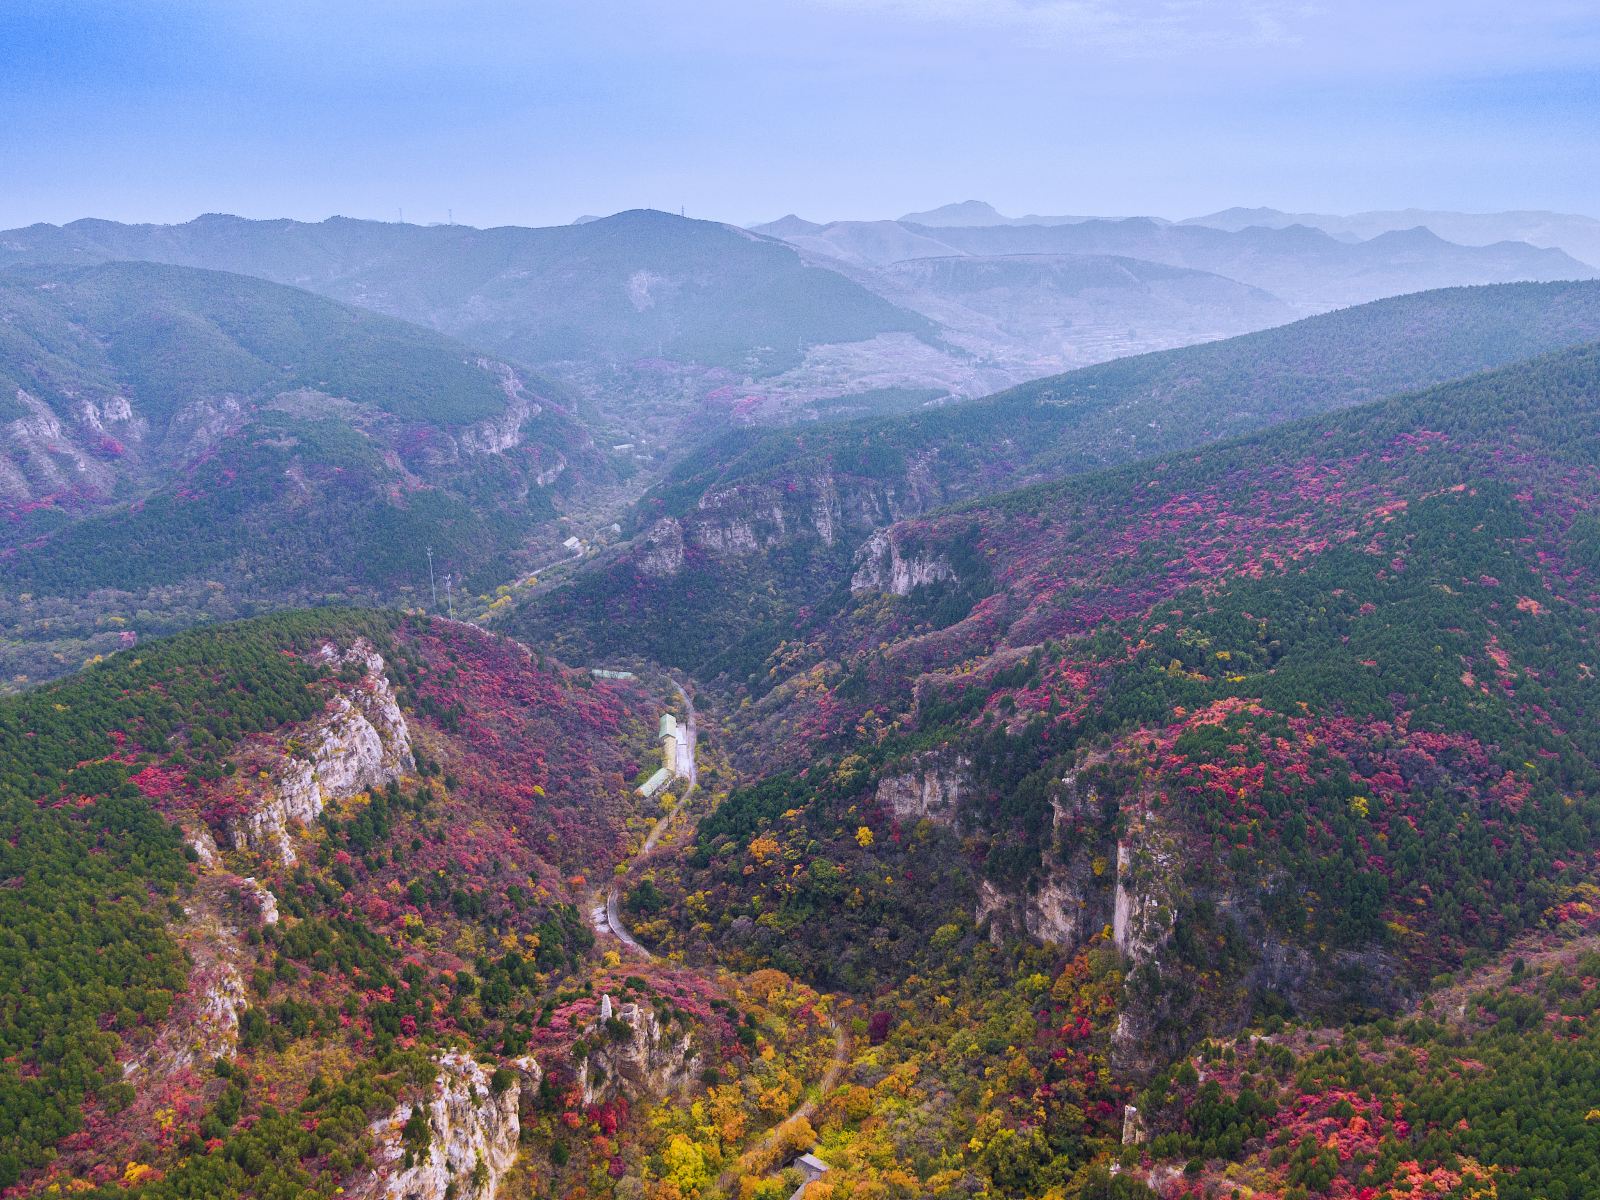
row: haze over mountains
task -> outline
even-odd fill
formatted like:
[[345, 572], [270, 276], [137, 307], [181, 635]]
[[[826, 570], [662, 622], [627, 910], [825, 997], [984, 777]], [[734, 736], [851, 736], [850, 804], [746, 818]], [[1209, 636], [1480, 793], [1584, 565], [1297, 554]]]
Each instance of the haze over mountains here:
[[[1474, 213], [1418, 208], [1367, 211], [1344, 215], [1284, 211], [1269, 207], [1234, 207], [1173, 222], [1147, 215], [1151, 221], [1212, 227], [1237, 232], [1251, 227], [1286, 228], [1296, 224], [1318, 229], [1348, 241], [1368, 240], [1383, 233], [1422, 227], [1449, 241], [1465, 245], [1488, 245], [1503, 241], [1524, 242], [1534, 246], [1560, 249], [1591, 266], [1600, 266], [1600, 219], [1576, 214], [1533, 210]], [[1097, 218], [1087, 216], [1051, 216], [1034, 214], [1009, 218], [984, 201], [969, 200], [899, 217], [897, 223], [932, 227], [1077, 224]]]
[[646, 210], [546, 229], [413, 226], [335, 219], [317, 224], [210, 216], [179, 226], [124, 226], [100, 220], [0, 233], [0, 264], [140, 259], [259, 275], [425, 325], [567, 381], [612, 442], [661, 447], [664, 426], [863, 414], [876, 406], [980, 394], [1048, 371], [1245, 332], [1315, 312], [1399, 293], [1468, 284], [1595, 277], [1595, 269], [1546, 243], [1458, 244], [1417, 229], [1390, 229], [1360, 242], [1301, 227], [1178, 225], [1153, 219], [1005, 218], [973, 201], [923, 215], [928, 221], [809, 223], [790, 217], [753, 232]]
[[1297, 224], [1317, 228], [1346, 240], [1365, 240], [1392, 231], [1423, 227], [1448, 240], [1465, 245], [1487, 245], [1505, 241], [1521, 242], [1540, 247], [1558, 248], [1589, 265], [1600, 264], [1600, 220], [1580, 215], [1535, 211], [1520, 211], [1478, 214], [1416, 209], [1362, 212], [1344, 216], [1308, 213], [1288, 213], [1269, 208], [1234, 208], [1187, 220], [1181, 223], [1236, 230], [1255, 226], [1279, 228]]

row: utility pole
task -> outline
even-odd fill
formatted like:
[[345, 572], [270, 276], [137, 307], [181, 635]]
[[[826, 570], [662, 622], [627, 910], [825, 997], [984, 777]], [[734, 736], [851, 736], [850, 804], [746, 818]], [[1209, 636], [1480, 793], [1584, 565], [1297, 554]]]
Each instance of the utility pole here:
[[432, 599], [432, 608], [436, 610], [437, 606], [437, 593], [433, 565], [433, 557], [431, 545], [427, 547], [427, 557], [429, 570], [430, 584], [430, 588]]
[[454, 620], [453, 607], [452, 574], [446, 573], [445, 580], [447, 595], [447, 601], [448, 615], [451, 620]]

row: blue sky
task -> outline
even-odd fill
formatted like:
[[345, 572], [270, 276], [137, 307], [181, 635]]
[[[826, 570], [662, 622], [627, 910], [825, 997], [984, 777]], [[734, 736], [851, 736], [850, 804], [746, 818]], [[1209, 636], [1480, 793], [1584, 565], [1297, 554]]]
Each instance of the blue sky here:
[[1547, 208], [1600, 214], [1600, 13], [1593, 0], [1325, 0], [740, 0], [519, 0], [259, 0], [0, 0], [0, 227], [89, 216], [170, 222], [208, 211], [318, 219], [333, 214], [408, 220], [541, 224], [644, 205], [744, 223], [795, 211], [813, 218], [892, 216], [956, 199], [985, 198], [1007, 212], [1191, 215], [1238, 203], [1334, 212], [1376, 207]]

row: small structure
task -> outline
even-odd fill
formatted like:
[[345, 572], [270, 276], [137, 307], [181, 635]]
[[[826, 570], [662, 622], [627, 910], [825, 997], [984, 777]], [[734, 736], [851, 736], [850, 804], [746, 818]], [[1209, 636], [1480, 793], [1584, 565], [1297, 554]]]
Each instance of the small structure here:
[[657, 769], [637, 790], [638, 794], [647, 799], [652, 798], [660, 792], [673, 777], [673, 772], [663, 766]]
[[808, 1152], [796, 1158], [791, 1165], [800, 1171], [803, 1177], [801, 1184], [791, 1196], [789, 1200], [800, 1200], [808, 1185], [830, 1170], [829, 1165], [812, 1153]]
[[678, 728], [675, 716], [671, 712], [661, 716], [658, 737], [662, 750], [664, 767], [670, 772], [675, 772], [677, 767], [678, 747]]
[[562, 546], [570, 552], [575, 553], [581, 549], [583, 543], [577, 536], [569, 536], [562, 542]]
[[604, 993], [602, 999], [599, 1009], [599, 1017], [601, 1021], [606, 1021], [612, 1019], [614, 1015], [614, 1010], [612, 1000], [608, 993]]

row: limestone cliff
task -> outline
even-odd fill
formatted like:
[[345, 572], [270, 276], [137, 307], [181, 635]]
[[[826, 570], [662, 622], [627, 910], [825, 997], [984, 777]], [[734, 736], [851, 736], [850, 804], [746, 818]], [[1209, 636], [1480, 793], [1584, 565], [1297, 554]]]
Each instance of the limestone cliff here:
[[[438, 1059], [439, 1071], [426, 1098], [405, 1101], [371, 1127], [376, 1147], [374, 1169], [349, 1190], [353, 1196], [387, 1200], [494, 1200], [502, 1178], [516, 1160], [520, 1131], [518, 1103], [524, 1080], [537, 1087], [539, 1069], [529, 1060], [519, 1060], [508, 1085], [495, 1092], [491, 1072], [466, 1053], [450, 1052]], [[424, 1113], [425, 1133], [407, 1138], [407, 1127], [419, 1105]]]
[[515, 371], [505, 364], [481, 358], [476, 362], [479, 368], [494, 375], [507, 399], [507, 407], [497, 416], [483, 420], [461, 432], [457, 439], [460, 452], [467, 455], [500, 454], [521, 444], [523, 424], [542, 411], [542, 407], [531, 397]]
[[1180, 913], [1192, 900], [1184, 883], [1178, 843], [1151, 813], [1134, 812], [1126, 836], [1118, 843], [1113, 929], [1113, 939], [1125, 962], [1125, 984], [1123, 1000], [1112, 1035], [1112, 1064], [1135, 1078], [1143, 1078], [1180, 1045], [1184, 1035], [1174, 1033], [1174, 1018], [1180, 1014], [1169, 985], [1185, 967], [1163, 963], [1164, 953], [1176, 928]]
[[[16, 403], [25, 413], [0, 426], [0, 499], [24, 501], [42, 496], [76, 490], [91, 494], [104, 494], [112, 488], [114, 476], [109, 464], [86, 449], [76, 434], [92, 432], [72, 430], [48, 405], [20, 387], [14, 394]], [[100, 411], [92, 406], [86, 411], [98, 417]]]
[[879, 806], [901, 821], [912, 821], [927, 818], [942, 824], [956, 824], [961, 797], [971, 789], [971, 759], [962, 755], [936, 751], [916, 756], [904, 765], [906, 769], [881, 778], [876, 789], [876, 800]]
[[945, 499], [944, 491], [928, 459], [916, 459], [901, 473], [862, 475], [824, 465], [709, 488], [696, 499], [693, 508], [657, 522], [644, 534], [639, 569], [647, 575], [671, 575], [682, 567], [682, 551], [701, 552], [712, 558], [734, 558], [802, 543], [812, 543], [826, 550], [935, 507]]
[[599, 1018], [584, 1035], [589, 1050], [578, 1066], [578, 1081], [586, 1104], [594, 1104], [621, 1094], [630, 1098], [661, 1097], [683, 1091], [696, 1079], [703, 1064], [703, 1057], [696, 1047], [691, 1033], [663, 1023], [656, 1010], [633, 1003], [614, 1005], [608, 995], [602, 1001]]
[[678, 521], [670, 518], [664, 518], [654, 524], [645, 535], [642, 542], [642, 551], [638, 560], [638, 568], [643, 575], [655, 577], [671, 577], [677, 575], [683, 568], [685, 557], [685, 545], [682, 528]]
[[234, 847], [254, 849], [290, 866], [298, 861], [290, 830], [309, 825], [320, 815], [326, 802], [384, 785], [415, 769], [409, 730], [385, 671], [385, 664], [370, 643], [360, 639], [343, 655], [331, 645], [323, 647], [318, 657], [332, 666], [360, 665], [363, 673], [354, 686], [339, 691], [330, 699], [323, 713], [297, 732], [289, 743], [294, 751], [285, 755], [265, 792], [228, 828]]
[[980, 926], [986, 923], [994, 940], [1021, 935], [1037, 941], [1054, 943], [1073, 952], [1112, 921], [1114, 840], [1109, 830], [1119, 802], [1100, 785], [1086, 781], [1082, 769], [1066, 772], [1051, 795], [1052, 820], [1050, 838], [1041, 856], [1040, 869], [1031, 886], [1018, 892], [1005, 892], [987, 880], [980, 884], [976, 921]]
[[243, 880], [220, 871], [205, 870], [185, 904], [183, 918], [172, 930], [190, 960], [188, 982], [147, 1048], [123, 1065], [124, 1076], [137, 1083], [142, 1079], [161, 1078], [190, 1067], [233, 1058], [237, 1050], [240, 1016], [250, 1006], [244, 980], [251, 958], [243, 936], [243, 928], [277, 920], [275, 897], [255, 880]]
[[908, 596], [913, 589], [936, 582], [956, 580], [956, 572], [946, 560], [935, 554], [905, 551], [894, 536], [892, 530], [879, 530], [873, 534], [855, 555], [855, 570], [851, 578], [850, 587], [853, 593], [881, 592], [901, 596]]

